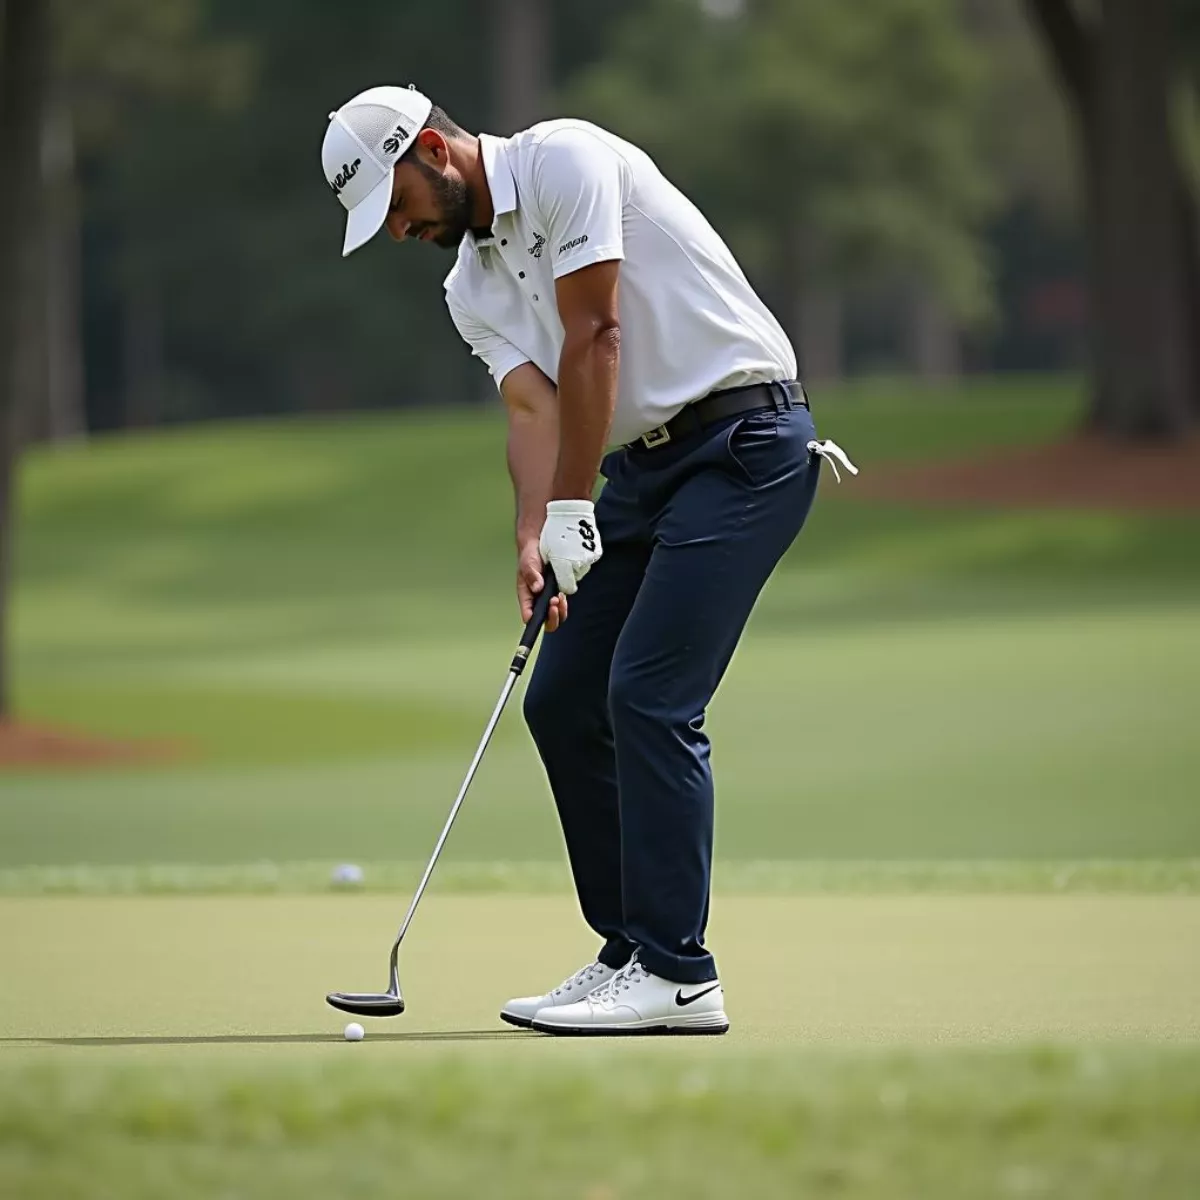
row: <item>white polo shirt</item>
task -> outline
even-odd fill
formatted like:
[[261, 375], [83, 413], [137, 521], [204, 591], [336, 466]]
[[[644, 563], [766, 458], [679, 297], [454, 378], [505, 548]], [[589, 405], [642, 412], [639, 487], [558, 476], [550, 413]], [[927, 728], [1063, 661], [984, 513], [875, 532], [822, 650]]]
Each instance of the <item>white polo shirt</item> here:
[[753, 290], [726, 245], [697, 208], [663, 176], [647, 153], [595, 125], [577, 119], [541, 123], [506, 140], [481, 134], [482, 157], [496, 216], [488, 239], [466, 234], [445, 284], [448, 309], [462, 337], [487, 366], [498, 385], [513, 368], [531, 361], [556, 383], [564, 334], [556, 304], [554, 280], [600, 260], [622, 260], [618, 296], [621, 333], [619, 387], [609, 444], [626, 443], [670, 419], [688, 403], [718, 388], [796, 378], [795, 352], [780, 325]]

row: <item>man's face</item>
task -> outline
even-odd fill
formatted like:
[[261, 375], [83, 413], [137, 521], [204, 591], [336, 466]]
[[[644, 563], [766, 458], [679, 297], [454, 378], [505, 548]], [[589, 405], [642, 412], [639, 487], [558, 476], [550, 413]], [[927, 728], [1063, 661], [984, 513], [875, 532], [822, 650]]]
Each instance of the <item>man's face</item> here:
[[442, 170], [423, 161], [416, 150], [394, 166], [391, 205], [385, 223], [390, 235], [397, 241], [414, 238], [430, 241], [443, 248], [456, 249], [469, 227], [472, 202], [470, 189], [454, 167], [447, 162]]

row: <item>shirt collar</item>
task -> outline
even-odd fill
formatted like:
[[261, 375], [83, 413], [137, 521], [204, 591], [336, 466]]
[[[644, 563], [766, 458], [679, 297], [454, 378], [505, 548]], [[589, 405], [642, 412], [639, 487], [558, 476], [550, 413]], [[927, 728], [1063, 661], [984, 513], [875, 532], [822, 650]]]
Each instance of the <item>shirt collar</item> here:
[[488, 134], [479, 134], [484, 169], [494, 210], [494, 218], [491, 229], [492, 237], [473, 239], [477, 247], [490, 245], [494, 239], [498, 220], [503, 216], [513, 212], [517, 209], [517, 194], [515, 180], [509, 160], [505, 140]]

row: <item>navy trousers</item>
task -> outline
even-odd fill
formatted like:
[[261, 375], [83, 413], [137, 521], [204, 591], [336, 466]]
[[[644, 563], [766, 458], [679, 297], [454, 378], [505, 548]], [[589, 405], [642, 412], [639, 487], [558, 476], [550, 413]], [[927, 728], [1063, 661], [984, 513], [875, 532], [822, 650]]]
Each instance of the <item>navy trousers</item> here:
[[634, 950], [650, 972], [681, 984], [715, 980], [716, 966], [703, 941], [708, 918], [713, 840], [714, 790], [703, 718], [763, 585], [804, 524], [816, 491], [820, 460], [805, 444], [816, 435], [808, 408], [796, 406], [731, 418], [664, 445], [613, 451], [601, 465], [605, 482], [595, 510], [604, 552], [570, 600], [568, 621], [544, 640], [524, 698], [524, 712], [553, 791], [583, 917], [604, 942], [598, 959], [615, 968], [626, 964]]

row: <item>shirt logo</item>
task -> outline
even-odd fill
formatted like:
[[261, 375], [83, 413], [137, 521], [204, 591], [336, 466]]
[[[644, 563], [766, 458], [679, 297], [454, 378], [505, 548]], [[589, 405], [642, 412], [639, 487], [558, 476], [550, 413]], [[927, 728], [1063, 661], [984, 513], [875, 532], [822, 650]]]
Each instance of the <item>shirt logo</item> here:
[[561, 245], [558, 250], [558, 254], [561, 255], [578, 246], [582, 245], [588, 241], [588, 235], [584, 234], [576, 238]]
[[534, 257], [540, 259], [546, 240], [544, 236], [535, 232], [534, 235], [535, 240], [534, 245], [528, 248], [528, 253]]
[[345, 186], [354, 178], [361, 163], [361, 159], [355, 159], [352, 164], [343, 163], [342, 169], [329, 183], [331, 188], [335, 195], [340, 195]]

